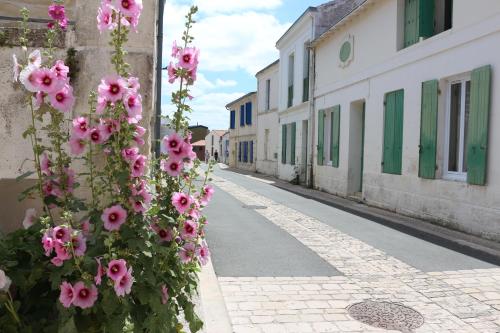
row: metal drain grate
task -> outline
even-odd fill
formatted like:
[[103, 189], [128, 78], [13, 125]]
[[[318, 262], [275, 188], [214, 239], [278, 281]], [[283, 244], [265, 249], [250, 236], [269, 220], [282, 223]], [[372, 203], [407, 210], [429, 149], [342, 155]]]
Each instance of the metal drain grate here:
[[413, 309], [397, 303], [385, 302], [366, 301], [354, 304], [348, 307], [348, 312], [351, 317], [365, 324], [375, 327], [390, 330], [395, 330], [406, 333], [410, 333], [424, 324], [424, 318], [420, 313]]
[[243, 208], [257, 210], [267, 209], [268, 208], [267, 206], [251, 205], [244, 205]]

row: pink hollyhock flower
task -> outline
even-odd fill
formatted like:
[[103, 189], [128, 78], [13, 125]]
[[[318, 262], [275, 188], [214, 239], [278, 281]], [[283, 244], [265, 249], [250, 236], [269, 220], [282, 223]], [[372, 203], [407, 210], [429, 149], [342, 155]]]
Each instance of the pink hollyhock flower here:
[[34, 66], [35, 68], [39, 68], [41, 65], [42, 61], [41, 54], [40, 50], [37, 49], [30, 53], [30, 54], [28, 57], [28, 66]]
[[197, 236], [197, 229], [198, 227], [196, 223], [190, 220], [188, 220], [184, 222], [183, 227], [181, 231], [181, 238], [184, 240], [186, 240], [194, 238]]
[[161, 242], [171, 242], [174, 238], [174, 233], [172, 229], [168, 228], [162, 228], [157, 224], [153, 224], [151, 227], [159, 237]]
[[82, 233], [78, 233], [77, 235], [72, 237], [72, 239], [73, 249], [76, 257], [80, 257], [84, 255], [86, 251], [87, 248], [86, 243], [86, 239], [83, 235]]
[[24, 219], [22, 223], [23, 227], [26, 229], [28, 229], [35, 223], [36, 219], [36, 209], [32, 208], [30, 208], [26, 210]]
[[52, 106], [56, 109], [60, 111], [65, 113], [70, 111], [74, 107], [75, 98], [73, 94], [73, 88], [69, 85], [65, 85], [62, 89], [54, 93], [48, 95]]
[[143, 213], [147, 211], [147, 207], [143, 201], [137, 200], [133, 198], [130, 198], [129, 201], [135, 213]]
[[89, 136], [91, 142], [95, 144], [102, 144], [107, 141], [108, 138], [109, 140], [109, 137], [106, 132], [102, 131], [99, 127], [95, 127], [95, 128], [90, 129]]
[[65, 281], [60, 285], [60, 295], [59, 300], [61, 303], [65, 308], [69, 308], [73, 303], [75, 296], [74, 290], [73, 286], [69, 283]]
[[115, 0], [114, 4], [117, 9], [118, 10], [122, 12], [125, 16], [136, 17], [140, 16], [141, 12], [143, 8], [142, 0]]
[[215, 191], [213, 187], [210, 185], [206, 185], [208, 186], [204, 186], [202, 190], [201, 203], [202, 205], [206, 206], [212, 198]]
[[[188, 71], [188, 79], [191, 85], [192, 84], [197, 80], [197, 69], [196, 67]], [[188, 94], [188, 97], [191, 101], [193, 98], [193, 96], [189, 95]]]
[[109, 104], [105, 97], [101, 96], [99, 96], [97, 101], [96, 110], [96, 114], [100, 115], [104, 113], [104, 111]]
[[187, 243], [182, 247], [181, 247], [179, 251], [179, 255], [181, 260], [181, 262], [185, 264], [190, 262], [195, 254], [195, 244], [191, 243]]
[[208, 262], [210, 256], [210, 252], [208, 247], [206, 243], [204, 241], [199, 248], [196, 249], [196, 254], [198, 258], [198, 259], [202, 265], [206, 265]]
[[102, 3], [101, 7], [98, 10], [97, 23], [98, 21], [97, 27], [101, 34], [104, 30], [113, 30], [117, 27], [117, 23], [113, 20], [113, 17], [114, 11], [112, 6], [106, 3]]
[[181, 49], [178, 45], [177, 47], [177, 43], [174, 39], [174, 41], [172, 45], [172, 50], [171, 57], [176, 58], [178, 55]]
[[135, 160], [139, 152], [139, 150], [137, 147], [134, 147], [130, 148], [126, 148], [122, 150], [122, 156], [126, 161], [131, 162]]
[[123, 297], [128, 294], [130, 294], [132, 285], [134, 283], [134, 279], [132, 275], [132, 268], [128, 268], [130, 269], [126, 272], [127, 273], [117, 280], [115, 280], [114, 289], [118, 297]]
[[54, 228], [52, 234], [52, 238], [62, 243], [66, 243], [70, 241], [71, 237], [71, 231], [69, 228], [62, 226], [58, 226]]
[[64, 261], [67, 260], [71, 259], [71, 255], [63, 244], [63, 243], [59, 241], [55, 241], [54, 244], [54, 248], [56, 253], [56, 257], [55, 257], [51, 260], [52, 264], [58, 267], [62, 266]]
[[74, 285], [73, 289], [74, 297], [73, 301], [73, 305], [79, 307], [83, 309], [89, 308], [93, 306], [98, 297], [98, 291], [95, 285], [91, 284], [90, 286], [86, 286], [83, 282], [79, 282]]
[[147, 185], [145, 180], [141, 179], [140, 179], [136, 185], [131, 185], [131, 187], [132, 195], [137, 196], [142, 195], [143, 192], [147, 192], [148, 190]]
[[90, 235], [90, 231], [91, 225], [89, 219], [85, 219], [87, 220], [82, 221], [80, 225], [81, 229], [82, 232], [84, 236], [86, 236]]
[[123, 16], [121, 20], [122, 24], [123, 25], [127, 27], [132, 27], [132, 28], [136, 33], [138, 32], [137, 27], [139, 23], [139, 17], [141, 16], [137, 15], [139, 16]]
[[65, 7], [62, 5], [52, 4], [54, 5], [50, 5], [48, 11], [49, 16], [54, 20], [58, 21], [62, 20], [66, 18], [65, 11]]
[[168, 78], [169, 78], [168, 82], [170, 83], [174, 83], [175, 81], [179, 76], [178, 71], [179, 70], [171, 61], [170, 63], [167, 67]]
[[88, 126], [89, 126], [87, 118], [81, 117], [77, 117], [79, 118], [75, 118], [72, 122], [73, 126], [72, 127], [72, 132], [77, 138], [86, 139], [88, 136], [90, 131]]
[[112, 119], [108, 119], [104, 120], [102, 119], [101, 118], [100, 123], [97, 127], [98, 130], [101, 136], [101, 140], [104, 142], [108, 140], [114, 133], [118, 132], [120, 127], [120, 123], [116, 120]]
[[36, 74], [36, 72], [38, 69], [36, 66], [30, 65], [24, 68], [21, 72], [19, 76], [19, 80], [29, 92], [39, 92]]
[[168, 301], [169, 297], [168, 293], [168, 289], [166, 285], [162, 285], [161, 292], [162, 298], [161, 303], [165, 305]]
[[129, 90], [129, 91], [137, 93], [140, 88], [140, 85], [139, 78], [130, 76], [127, 80], [127, 87]]
[[[67, 192], [72, 193], [75, 181], [75, 172], [74, 170], [69, 168], [65, 168], [64, 171], [66, 177], [65, 182], [65, 188]], [[64, 181], [61, 176], [60, 183], [60, 184], [64, 184]]]
[[32, 96], [32, 102], [34, 110], [39, 110], [39, 108], [43, 105], [45, 96], [46, 94], [42, 92], [38, 92], [34, 95], [36, 96]]
[[180, 214], [183, 214], [190, 207], [193, 202], [192, 197], [188, 195], [185, 193], [181, 192], [177, 192], [173, 194], [172, 199], [172, 203], [176, 209]]
[[42, 238], [42, 244], [45, 251], [45, 255], [48, 257], [50, 256], [55, 246], [54, 241], [46, 232]]
[[19, 76], [21, 69], [21, 67], [18, 62], [17, 56], [14, 53], [12, 57], [13, 59], [13, 82], [18, 82]]
[[52, 165], [52, 163], [50, 159], [48, 157], [47, 153], [44, 153], [42, 158], [40, 167], [43, 175], [50, 176], [52, 173], [51, 169]]
[[126, 85], [126, 81], [122, 77], [115, 75], [111, 75], [102, 79], [101, 83], [98, 87], [98, 90], [100, 97], [104, 97], [107, 101], [116, 102], [122, 99], [127, 90]]
[[97, 286], [101, 285], [102, 281], [102, 277], [106, 274], [106, 270], [102, 266], [100, 258], [96, 258], [97, 264], [97, 270], [96, 275], [94, 278], [95, 283]]
[[188, 214], [192, 219], [197, 220], [201, 217], [200, 207], [199, 203], [195, 201], [193, 204], [192, 208], [189, 210]]
[[45, 196], [53, 196], [57, 197], [61, 195], [61, 193], [62, 193], [60, 189], [56, 184], [49, 180], [48, 180], [42, 185], [42, 189], [44, 193]]
[[57, 91], [61, 89], [65, 84], [65, 80], [62, 80], [57, 77], [56, 73], [46, 68], [41, 68], [36, 70], [31, 74], [34, 75], [35, 85], [37, 91], [41, 91], [49, 94]]
[[113, 280], [114, 281], [118, 281], [124, 276], [127, 274], [127, 270], [126, 261], [122, 259], [118, 259], [117, 261], [116, 259], [109, 262], [107, 272], [107, 276]]
[[142, 114], [142, 99], [141, 95], [133, 92], [130, 92], [125, 94], [124, 99], [124, 105], [127, 111], [129, 117], [134, 118], [136, 118]]
[[175, 151], [179, 149], [182, 145], [184, 141], [182, 140], [184, 140], [179, 134], [175, 133], [169, 135], [164, 137], [162, 141], [163, 141], [163, 147], [166, 152], [170, 154]]
[[145, 171], [146, 167], [147, 158], [143, 155], [138, 155], [134, 161], [131, 166], [132, 169], [131, 174], [132, 177], [139, 177], [143, 176]]
[[170, 176], [175, 177], [179, 176], [182, 170], [183, 165], [182, 161], [170, 158], [167, 160], [162, 160], [160, 163], [160, 167], [162, 171], [167, 172]]
[[84, 152], [85, 148], [85, 140], [78, 137], [73, 134], [70, 138], [69, 141], [70, 150], [71, 154], [76, 155], [80, 155]]
[[146, 133], [146, 129], [144, 127], [140, 126], [136, 126], [134, 134], [134, 136], [141, 137]]
[[57, 77], [62, 80], [67, 80], [69, 72], [69, 67], [64, 64], [64, 61], [60, 60], [57, 60], [55, 64], [51, 69], [54, 73], [55, 72]]
[[104, 223], [104, 228], [109, 231], [119, 230], [122, 224], [126, 222], [127, 216], [127, 211], [120, 205], [115, 205], [104, 210], [101, 218]]
[[189, 71], [194, 69], [198, 64], [199, 50], [195, 48], [190, 48], [188, 47], [181, 50], [178, 55], [179, 62], [179, 66]]

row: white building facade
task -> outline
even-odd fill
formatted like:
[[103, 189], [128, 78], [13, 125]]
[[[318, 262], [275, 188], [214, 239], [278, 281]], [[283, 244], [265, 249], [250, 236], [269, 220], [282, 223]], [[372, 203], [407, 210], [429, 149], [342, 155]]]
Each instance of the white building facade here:
[[206, 145], [205, 146], [205, 151], [209, 159], [214, 159], [217, 155], [217, 160], [220, 161], [221, 155], [222, 138], [226, 132], [226, 130], [213, 130], [209, 132], [209, 133], [205, 138]]
[[256, 74], [258, 88], [257, 93], [257, 151], [256, 170], [257, 172], [277, 177], [278, 173], [279, 122], [278, 110], [279, 90], [279, 59]]
[[[315, 58], [314, 95], [314, 187], [341, 196], [357, 196], [370, 204], [408, 215], [427, 219], [443, 225], [491, 239], [500, 240], [500, 153], [500, 118], [500, 11], [500, 1], [492, 0], [469, 1], [465, 0], [444, 1], [404, 0], [366, 0], [313, 42]], [[300, 104], [289, 111], [283, 109], [282, 124], [302, 120], [292, 110], [301, 109]], [[289, 48], [283, 48], [284, 56], [291, 52]], [[280, 108], [285, 101], [280, 99]]]
[[252, 171], [256, 171], [256, 154], [257, 114], [257, 92], [252, 92], [226, 105], [226, 108], [230, 114], [229, 145], [229, 166], [235, 168], [243, 170]]
[[229, 131], [226, 131], [224, 135], [222, 136], [221, 145], [221, 153], [220, 162], [225, 164], [227, 165], [229, 164], [230, 148], [230, 135]]

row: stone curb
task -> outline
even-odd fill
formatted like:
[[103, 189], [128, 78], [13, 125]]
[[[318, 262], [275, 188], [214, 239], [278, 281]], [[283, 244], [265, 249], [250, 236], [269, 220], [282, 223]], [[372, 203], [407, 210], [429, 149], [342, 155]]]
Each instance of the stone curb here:
[[200, 290], [200, 301], [203, 314], [204, 325], [203, 332], [206, 333], [232, 333], [232, 328], [226, 306], [213, 266], [211, 260], [207, 265], [203, 267], [199, 277], [200, 281], [199, 292]]
[[277, 187], [305, 198], [310, 199], [361, 217], [418, 238], [492, 264], [500, 266], [500, 244], [496, 242], [488, 240], [434, 224], [429, 221], [406, 216], [376, 207], [370, 206], [363, 202], [358, 202], [331, 194], [324, 192], [289, 183], [270, 176], [238, 170], [230, 168], [222, 171], [230, 171], [268, 180], [273, 180], [273, 186]]

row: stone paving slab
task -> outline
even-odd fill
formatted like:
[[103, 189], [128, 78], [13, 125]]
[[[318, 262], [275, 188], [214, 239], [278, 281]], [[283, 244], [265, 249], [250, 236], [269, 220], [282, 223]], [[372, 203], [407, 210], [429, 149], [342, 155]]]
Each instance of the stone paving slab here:
[[500, 332], [500, 268], [460, 271], [450, 271], [425, 273], [387, 254], [291, 208], [259, 195], [234, 183], [214, 177], [214, 184], [247, 205], [255, 205], [268, 207], [257, 212], [287, 232], [316, 253], [345, 275], [333, 277], [300, 277], [290, 278], [266, 277], [262, 278], [242, 277], [219, 277], [219, 281], [233, 327], [233, 332], [389, 332], [365, 325], [351, 318], [346, 310], [349, 305], [365, 300], [396, 302], [415, 309], [424, 316], [425, 324], [415, 332], [466, 332], [495, 333]]

